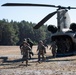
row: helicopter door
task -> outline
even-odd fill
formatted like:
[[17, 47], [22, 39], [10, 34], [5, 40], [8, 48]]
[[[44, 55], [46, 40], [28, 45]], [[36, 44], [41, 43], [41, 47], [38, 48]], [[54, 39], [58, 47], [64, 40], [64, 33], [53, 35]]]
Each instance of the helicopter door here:
[[70, 23], [70, 17], [67, 10], [65, 9], [60, 9], [59, 11], [58, 9], [57, 18], [58, 22], [57, 20], [58, 24], [58, 28], [61, 30], [64, 28], [69, 28], [70, 26], [71, 21]]

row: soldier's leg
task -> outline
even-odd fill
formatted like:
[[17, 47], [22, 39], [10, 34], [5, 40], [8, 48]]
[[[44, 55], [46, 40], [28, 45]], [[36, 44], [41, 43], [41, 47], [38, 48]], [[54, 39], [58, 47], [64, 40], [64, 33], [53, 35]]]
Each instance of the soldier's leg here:
[[52, 48], [52, 54], [54, 58], [54, 50]]
[[29, 51], [29, 57], [31, 60], [31, 55]]
[[26, 56], [26, 66], [28, 66], [28, 53]]
[[55, 59], [56, 55], [56, 51], [54, 51], [53, 56]]
[[54, 57], [56, 57], [56, 52], [55, 55]]
[[45, 60], [44, 55], [44, 53], [42, 53], [42, 61], [44, 61]]
[[40, 53], [38, 53], [38, 63], [40, 60]]
[[28, 59], [26, 59], [26, 66], [28, 66]]
[[55, 58], [57, 54], [57, 50], [55, 50]]
[[25, 55], [23, 55], [22, 59], [22, 63], [23, 63], [25, 59]]

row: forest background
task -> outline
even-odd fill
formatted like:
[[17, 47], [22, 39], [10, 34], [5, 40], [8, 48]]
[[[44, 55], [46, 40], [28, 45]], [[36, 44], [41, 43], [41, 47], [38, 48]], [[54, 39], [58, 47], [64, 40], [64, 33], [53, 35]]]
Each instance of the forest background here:
[[50, 33], [47, 29], [48, 25], [44, 25], [39, 28], [40, 29], [36, 29], [32, 28], [37, 24], [23, 20], [19, 22], [11, 20], [9, 23], [8, 19], [2, 19], [4, 20], [0, 20], [0, 45], [20, 45], [20, 44], [23, 40], [25, 38], [30, 38], [32, 42], [33, 40], [34, 44], [37, 44], [39, 40], [44, 40], [42, 41], [46, 40], [46, 43], [49, 44], [51, 40], [51, 31]]

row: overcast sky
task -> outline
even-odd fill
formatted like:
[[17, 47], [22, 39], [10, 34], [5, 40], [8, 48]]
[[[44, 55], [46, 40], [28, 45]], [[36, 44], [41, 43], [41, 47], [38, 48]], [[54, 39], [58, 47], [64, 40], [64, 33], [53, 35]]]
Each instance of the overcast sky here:
[[[8, 19], [10, 22], [10, 20], [19, 21], [23, 20], [35, 23], [37, 23], [43, 18], [50, 13], [56, 10], [56, 8], [48, 7], [2, 7], [1, 5], [5, 3], [35, 3], [42, 4], [46, 4], [57, 5], [55, 6], [59, 5], [66, 6], [70, 6], [75, 7], [76, 5], [76, 0], [0, 0], [0, 19], [1, 21], [4, 17], [4, 19]], [[72, 9], [74, 10], [69, 10], [69, 14], [71, 19], [71, 22], [76, 22], [76, 9]], [[56, 25], [57, 24], [56, 17], [57, 19], [56, 15], [54, 16], [45, 23], [46, 24], [52, 24]]]

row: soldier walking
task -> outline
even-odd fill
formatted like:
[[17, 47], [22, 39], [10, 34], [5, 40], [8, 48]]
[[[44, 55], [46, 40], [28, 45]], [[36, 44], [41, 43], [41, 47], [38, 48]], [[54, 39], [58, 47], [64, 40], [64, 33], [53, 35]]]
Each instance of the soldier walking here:
[[51, 44], [50, 50], [51, 48], [53, 56], [55, 59], [57, 51], [57, 46], [56, 41], [53, 41]]
[[[30, 38], [25, 39], [25, 37], [23, 41], [25, 41], [26, 41], [31, 48], [31, 50], [29, 52], [29, 57], [31, 60], [31, 54], [33, 57], [34, 53], [32, 51], [33, 42], [31, 42]], [[23, 46], [23, 42], [20, 44], [21, 55], [22, 54], [24, 53], [22, 51], [21, 48]]]
[[31, 51], [29, 52], [29, 56], [31, 60], [31, 54], [33, 57], [34, 53], [32, 52], [32, 48], [34, 44], [33, 43], [31, 39], [29, 38], [27, 38], [27, 42], [30, 46], [31, 47]]
[[22, 51], [23, 55], [22, 53], [23, 57], [22, 58], [22, 64], [25, 60], [26, 61], [26, 65], [27, 67], [28, 63], [29, 52], [31, 49], [31, 48], [26, 41], [23, 41], [23, 45], [20, 47]]
[[42, 41], [39, 41], [38, 48], [37, 47], [38, 55], [38, 62], [40, 62], [41, 58], [40, 56], [42, 56], [42, 60], [44, 61], [46, 57], [45, 56], [46, 50], [44, 45]]

